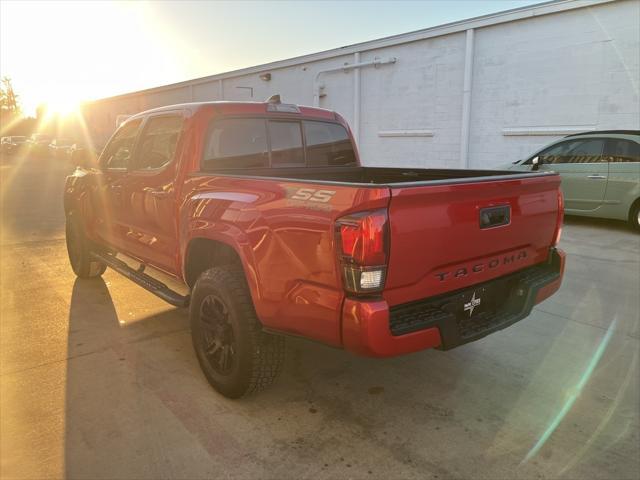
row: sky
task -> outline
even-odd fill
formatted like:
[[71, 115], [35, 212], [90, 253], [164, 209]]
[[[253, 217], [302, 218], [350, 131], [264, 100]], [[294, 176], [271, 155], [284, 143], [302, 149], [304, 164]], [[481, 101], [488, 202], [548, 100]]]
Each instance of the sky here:
[[47, 103], [52, 110], [65, 113], [74, 109], [80, 101], [110, 96], [275, 61], [533, 4], [541, 2], [526, 0], [452, 0], [376, 2], [370, 1], [228, 1], [84, 2], [40, 2], [0, 0], [0, 75], [10, 77], [24, 112], [33, 115], [38, 104]]

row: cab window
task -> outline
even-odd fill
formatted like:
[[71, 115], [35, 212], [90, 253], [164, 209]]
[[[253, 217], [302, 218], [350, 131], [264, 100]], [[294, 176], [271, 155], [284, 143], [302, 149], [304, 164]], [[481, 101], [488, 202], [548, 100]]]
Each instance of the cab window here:
[[334, 123], [314, 121], [304, 121], [303, 124], [307, 150], [307, 161], [309, 166], [323, 166], [350, 165], [356, 163], [355, 153], [348, 133], [344, 126]]
[[266, 123], [264, 119], [239, 119], [223, 119], [215, 121], [210, 129], [206, 143], [202, 167], [207, 170], [230, 168], [252, 168], [269, 167], [269, 155], [267, 142]]
[[[604, 161], [602, 156], [604, 145], [604, 139], [581, 139], [579, 140], [572, 140], [559, 143], [540, 153], [538, 156], [542, 164], [565, 164], [588, 163], [599, 163]], [[527, 163], [531, 163], [530, 159]]]
[[133, 152], [136, 137], [140, 127], [142, 120], [140, 119], [125, 124], [118, 130], [105, 149], [101, 162], [102, 167], [106, 169], [126, 169]]
[[305, 166], [305, 161], [300, 122], [274, 121], [269, 121], [269, 130], [271, 146], [271, 167], [301, 166]]
[[164, 115], [152, 117], [148, 120], [141, 137], [138, 151], [136, 155], [135, 168], [139, 170], [146, 170], [159, 169], [171, 163], [174, 157], [179, 137], [182, 129], [183, 119], [182, 115]]
[[605, 148], [604, 158], [611, 163], [640, 162], [640, 144], [632, 141], [621, 139], [609, 139]]

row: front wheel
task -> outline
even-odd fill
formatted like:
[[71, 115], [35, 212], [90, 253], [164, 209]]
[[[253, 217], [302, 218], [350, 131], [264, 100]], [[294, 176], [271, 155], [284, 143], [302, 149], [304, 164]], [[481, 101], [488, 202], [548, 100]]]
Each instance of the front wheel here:
[[106, 264], [96, 260], [91, 256], [90, 243], [86, 237], [81, 222], [72, 215], [67, 217], [65, 229], [67, 250], [70, 263], [73, 270], [76, 275], [81, 278], [90, 278], [102, 275], [106, 269]]
[[200, 365], [209, 383], [224, 396], [231, 398], [238, 398], [264, 388], [272, 383], [280, 372], [284, 358], [284, 337], [263, 332], [260, 323], [257, 318], [243, 272], [238, 268], [212, 268], [201, 274], [194, 286], [190, 303], [190, 320], [193, 345]]

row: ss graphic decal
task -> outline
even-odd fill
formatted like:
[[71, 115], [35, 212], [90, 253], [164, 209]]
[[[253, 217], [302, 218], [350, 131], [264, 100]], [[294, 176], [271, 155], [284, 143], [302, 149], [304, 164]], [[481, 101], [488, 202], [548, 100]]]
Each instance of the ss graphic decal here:
[[304, 188], [296, 189], [292, 188], [287, 190], [287, 195], [290, 199], [295, 200], [308, 201], [313, 202], [326, 203], [330, 201], [334, 195], [335, 195], [336, 191], [326, 190], [318, 190], [310, 188]]

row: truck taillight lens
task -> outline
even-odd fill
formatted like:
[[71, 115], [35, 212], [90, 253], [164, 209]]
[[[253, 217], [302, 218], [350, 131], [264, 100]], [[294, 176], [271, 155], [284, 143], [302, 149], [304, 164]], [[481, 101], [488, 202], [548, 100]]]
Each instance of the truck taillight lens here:
[[361, 212], [338, 219], [336, 223], [336, 241], [342, 270], [345, 289], [354, 293], [364, 293], [377, 292], [383, 290], [386, 273], [389, 242], [388, 223], [388, 218], [386, 210], [378, 210], [369, 212]]
[[560, 241], [562, 231], [564, 215], [564, 204], [563, 195], [561, 190], [559, 190], [558, 195], [558, 212], [556, 228], [554, 235], [553, 241], [553, 245], [556, 246]]

